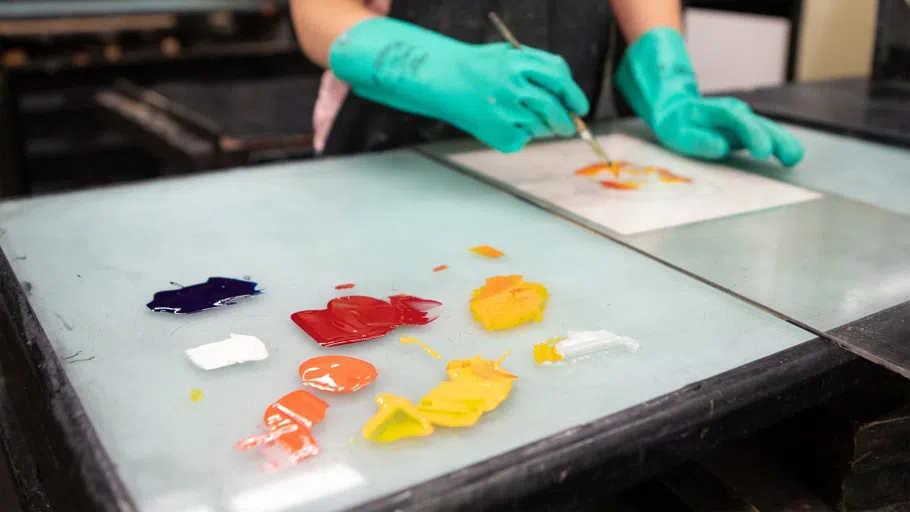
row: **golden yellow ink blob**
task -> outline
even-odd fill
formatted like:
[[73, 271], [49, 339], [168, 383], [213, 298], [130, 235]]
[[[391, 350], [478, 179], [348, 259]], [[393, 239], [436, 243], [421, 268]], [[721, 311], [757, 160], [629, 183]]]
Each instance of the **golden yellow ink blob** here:
[[399, 434], [400, 431], [415, 432], [408, 435], [427, 435], [432, 432], [432, 425], [447, 427], [468, 427], [474, 425], [484, 413], [496, 409], [508, 396], [512, 388], [512, 381], [518, 377], [502, 369], [501, 364], [508, 353], [495, 361], [481, 359], [480, 356], [469, 359], [451, 361], [446, 367], [450, 380], [441, 383], [423, 397], [416, 408], [405, 399], [389, 395], [381, 395], [376, 398], [381, 410], [363, 428], [364, 437], [375, 441], [386, 442], [409, 436]]
[[193, 389], [192, 391], [191, 389], [189, 396], [190, 396], [190, 400], [194, 402], [198, 402], [202, 400], [204, 395], [203, 396], [203, 391], [198, 389]]
[[544, 342], [535, 344], [533, 348], [533, 353], [536, 364], [540, 365], [546, 362], [557, 362], [563, 360], [563, 355], [556, 350], [556, 345], [565, 338], [552, 338]]
[[430, 355], [438, 359], [442, 359], [441, 355], [416, 338], [408, 337], [400, 337], [400, 344], [415, 344], [419, 345], [422, 349]]
[[470, 302], [470, 309], [475, 319], [487, 330], [499, 330], [512, 328], [530, 321], [541, 321], [549, 296], [546, 288], [543, 284], [525, 282], [522, 275], [509, 275], [488, 278], [484, 286], [473, 291], [472, 298]]
[[487, 245], [481, 245], [469, 249], [470, 251], [485, 257], [492, 258], [498, 258], [504, 255], [504, 253], [497, 249], [491, 246]]
[[366, 423], [362, 430], [362, 434], [366, 439], [377, 442], [390, 442], [407, 437], [426, 436], [432, 433], [434, 429], [429, 420], [423, 417], [414, 405], [404, 398], [389, 394], [380, 394], [374, 399], [381, 409]]

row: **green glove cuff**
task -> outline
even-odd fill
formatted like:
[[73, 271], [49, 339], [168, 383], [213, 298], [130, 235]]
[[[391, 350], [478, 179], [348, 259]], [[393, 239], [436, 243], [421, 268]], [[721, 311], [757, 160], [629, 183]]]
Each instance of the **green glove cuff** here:
[[681, 99], [697, 97], [699, 93], [694, 71], [683, 37], [677, 30], [667, 27], [658, 27], [647, 32], [628, 48], [617, 71], [616, 84], [634, 111], [651, 126], [655, 125], [654, 113]]

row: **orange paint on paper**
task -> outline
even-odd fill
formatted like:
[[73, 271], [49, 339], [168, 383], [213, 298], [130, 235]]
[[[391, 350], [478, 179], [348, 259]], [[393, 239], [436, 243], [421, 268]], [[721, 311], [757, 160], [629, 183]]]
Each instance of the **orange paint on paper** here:
[[434, 429], [430, 421], [422, 416], [414, 405], [404, 398], [389, 394], [380, 394], [374, 399], [381, 409], [369, 420], [362, 430], [362, 434], [366, 439], [377, 442], [389, 442], [408, 437], [419, 437], [426, 436], [432, 433]]
[[[265, 425], [268, 430], [266, 434], [252, 436], [236, 444], [235, 449], [241, 451], [257, 447], [267, 448], [277, 446], [282, 454], [287, 457], [292, 465], [319, 453], [319, 447], [310, 431], [311, 426], [323, 419], [328, 405], [313, 394], [299, 389], [286, 395], [268, 407], [263, 416]], [[274, 468], [280, 466], [276, 461], [269, 461], [268, 466]]]
[[416, 338], [408, 337], [403, 337], [399, 339], [401, 344], [416, 344], [422, 348], [426, 352], [432, 356], [438, 359], [442, 359], [441, 355]]
[[511, 328], [530, 321], [541, 321], [548, 299], [548, 293], [546, 287], [541, 284], [524, 282], [522, 275], [488, 277], [484, 286], [473, 291], [469, 307], [475, 319], [479, 322], [488, 330], [499, 330]]
[[378, 375], [376, 368], [368, 362], [352, 357], [336, 355], [329, 355], [309, 359], [299, 366], [298, 372], [302, 382], [305, 386], [327, 392], [336, 393], [348, 393], [356, 391], [370, 384]]
[[491, 246], [487, 245], [482, 245], [471, 248], [470, 251], [483, 256], [490, 258], [498, 258], [504, 255], [504, 253], [497, 249]]
[[443, 265], [445, 264], [434, 267], [433, 270], [435, 272], [439, 272], [445, 270], [449, 268], [448, 265]]
[[335, 290], [340, 290], [351, 289], [355, 287], [355, 283], [347, 283], [343, 284], [340, 284], [335, 286]]
[[539, 365], [545, 362], [557, 362], [563, 360], [562, 354], [557, 351], [556, 346], [563, 338], [556, 337], [558, 338], [552, 338], [544, 342], [535, 344], [533, 347], [533, 355], [536, 363]]
[[602, 187], [607, 188], [618, 190], [639, 190], [641, 187], [641, 183], [633, 181], [610, 181], [606, 180], [599, 182]]
[[603, 162], [596, 163], [576, 170], [574, 174], [578, 176], [594, 176], [602, 172], [609, 172], [615, 176], [619, 176], [620, 170], [624, 169], [630, 166], [629, 162], [621, 161], [615, 161], [608, 165], [607, 163]]
[[189, 396], [191, 401], [196, 402], [198, 402], [202, 400], [204, 395], [203, 396], [203, 391], [198, 389], [193, 389], [192, 391], [191, 389]]

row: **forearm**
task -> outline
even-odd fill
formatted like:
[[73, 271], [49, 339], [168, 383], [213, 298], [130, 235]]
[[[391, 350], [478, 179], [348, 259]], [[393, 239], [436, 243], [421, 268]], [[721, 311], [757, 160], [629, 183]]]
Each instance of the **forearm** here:
[[291, 7], [292, 17], [298, 41], [304, 53], [315, 63], [324, 68], [329, 68], [329, 55], [332, 44], [343, 33], [358, 23], [377, 14], [366, 7], [361, 0], [291, 0]]
[[643, 34], [656, 27], [669, 27], [681, 31], [681, 0], [610, 0], [621, 30], [627, 42], [631, 45]]

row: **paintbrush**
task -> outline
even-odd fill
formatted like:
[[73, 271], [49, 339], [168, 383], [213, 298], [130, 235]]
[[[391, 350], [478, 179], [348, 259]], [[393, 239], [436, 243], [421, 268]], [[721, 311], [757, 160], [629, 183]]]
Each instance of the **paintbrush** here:
[[[605, 163], [610, 168], [614, 175], [618, 174], [613, 169], [611, 162], [602, 146], [592, 134], [587, 126], [581, 118], [573, 112], [567, 111], [576, 127], [578, 133], [581, 139], [587, 142], [591, 148]], [[498, 16], [494, 12], [490, 12], [488, 16], [504, 38], [517, 49], [521, 49], [521, 45], [515, 37]]]

